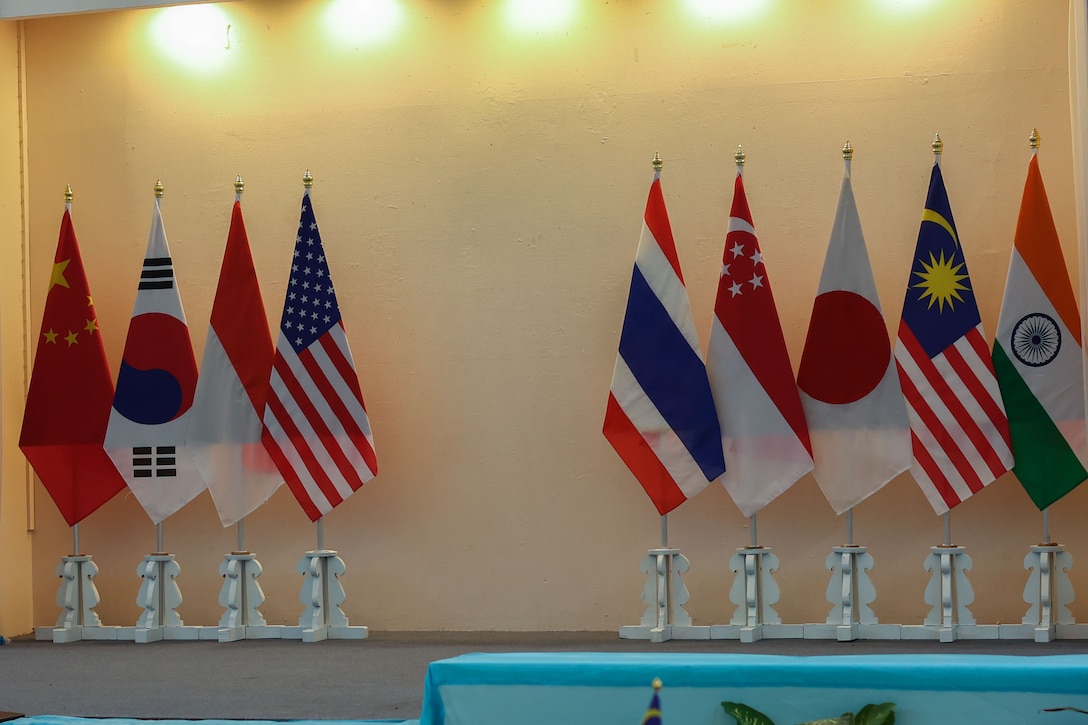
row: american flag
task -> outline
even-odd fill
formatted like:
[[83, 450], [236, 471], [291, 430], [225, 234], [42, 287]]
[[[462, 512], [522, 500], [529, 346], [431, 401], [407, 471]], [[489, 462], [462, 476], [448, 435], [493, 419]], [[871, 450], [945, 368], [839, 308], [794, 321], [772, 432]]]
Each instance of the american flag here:
[[295, 497], [313, 522], [330, 511], [378, 473], [372, 433], [308, 190], [302, 200], [300, 223], [270, 381], [269, 397], [263, 417], [262, 440]]
[[943, 514], [1009, 470], [1013, 465], [1008, 422], [983, 331], [960, 240], [957, 234], [939, 165], [934, 164], [902, 315], [895, 354], [910, 419], [913, 454], [912, 474], [937, 514]]

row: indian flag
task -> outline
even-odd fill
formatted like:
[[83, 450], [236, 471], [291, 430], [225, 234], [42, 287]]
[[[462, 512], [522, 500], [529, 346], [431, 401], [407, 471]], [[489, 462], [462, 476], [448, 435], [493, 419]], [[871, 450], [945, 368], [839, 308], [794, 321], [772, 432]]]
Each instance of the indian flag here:
[[1014, 245], [993, 352], [994, 366], [1010, 424], [1016, 476], [1039, 509], [1045, 509], [1088, 478], [1088, 441], [1086, 437], [1084, 383], [1079, 313], [1039, 169], [1037, 157], [1032, 154], [1014, 238]]

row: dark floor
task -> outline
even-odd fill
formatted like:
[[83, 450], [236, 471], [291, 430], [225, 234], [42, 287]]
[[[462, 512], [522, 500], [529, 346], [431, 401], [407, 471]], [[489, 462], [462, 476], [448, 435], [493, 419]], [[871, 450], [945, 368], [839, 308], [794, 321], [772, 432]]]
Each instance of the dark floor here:
[[373, 633], [362, 641], [327, 641], [313, 644], [284, 640], [258, 640], [229, 643], [203, 642], [82, 642], [60, 645], [19, 637], [0, 648], [0, 710], [27, 714], [196, 719], [416, 719], [420, 714], [426, 669], [429, 662], [471, 652], [605, 651], [610, 652], [731, 652], [797, 655], [921, 653], [1048, 655], [1088, 653], [1088, 640], [1065, 640], [1042, 644], [1017, 640], [960, 641], [946, 644], [922, 641], [858, 641], [766, 640], [747, 645], [730, 640], [651, 642], [619, 639], [617, 632], [504, 633], [500, 632], [421, 632]]

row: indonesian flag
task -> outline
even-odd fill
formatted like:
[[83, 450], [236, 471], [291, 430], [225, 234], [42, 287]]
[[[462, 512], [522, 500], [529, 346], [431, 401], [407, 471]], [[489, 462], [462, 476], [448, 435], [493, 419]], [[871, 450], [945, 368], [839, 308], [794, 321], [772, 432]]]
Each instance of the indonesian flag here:
[[721, 480], [743, 515], [751, 517], [813, 468], [809, 433], [767, 273], [744, 190], [742, 174], [737, 174], [707, 354], [707, 372], [720, 423], [724, 455], [729, 466]]
[[74, 526], [124, 488], [125, 483], [102, 448], [113, 394], [113, 385], [93, 303], [69, 209], [66, 205], [47, 292], [41, 330], [37, 345], [19, 442], [20, 447], [68, 524]]
[[993, 351], [993, 362], [1009, 422], [1017, 478], [1040, 510], [1049, 506], [1087, 479], [1088, 444], [1086, 440], [1083, 365], [1080, 318], [1036, 157], [1032, 155], [1014, 237], [1014, 246]]
[[802, 402], [811, 436], [815, 464], [814, 475], [830, 505], [840, 515], [861, 502], [911, 466], [912, 458], [909, 422], [900, 382], [879, 301], [852, 188], [849, 161], [843, 175], [838, 204], [798, 374]]
[[262, 430], [261, 415], [264, 409], [274, 350], [243, 219], [240, 201], [235, 201], [192, 410], [190, 415], [187, 441], [197, 466], [206, 482], [224, 527], [236, 523], [268, 500], [283, 480], [261, 440]]
[[148, 242], [133, 312], [128, 330], [105, 440], [106, 451], [153, 523], [159, 523], [197, 496], [206, 486], [188, 450], [184, 445], [197, 381], [197, 367], [176, 282], [160, 208], [161, 199], [156, 199]]
[[603, 426], [604, 435], [646, 491], [660, 514], [664, 515], [699, 492], [725, 471], [719, 426], [659, 180], [656, 172], [647, 200]]

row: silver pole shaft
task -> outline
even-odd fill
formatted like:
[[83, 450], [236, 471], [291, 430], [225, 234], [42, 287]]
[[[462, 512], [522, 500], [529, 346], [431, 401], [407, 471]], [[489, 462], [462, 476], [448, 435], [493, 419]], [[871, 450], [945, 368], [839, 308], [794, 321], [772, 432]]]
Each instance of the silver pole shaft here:
[[945, 544], [947, 546], [951, 546], [951, 530], [950, 511], [944, 514], [944, 522]]
[[753, 549], [758, 546], [757, 521], [757, 517], [755, 513], [749, 518], [750, 526], [750, 545]]
[[77, 523], [72, 526], [73, 536], [73, 554], [78, 555], [80, 554], [79, 533], [79, 524]]
[[846, 514], [846, 546], [853, 546], [853, 515], [852, 508], [849, 508]]
[[237, 521], [237, 550], [240, 552], [245, 551], [244, 544], [244, 518]]
[[157, 547], [156, 551], [159, 553], [163, 553], [163, 523], [159, 522], [157, 525]]
[[1043, 520], [1043, 543], [1047, 544], [1051, 543], [1049, 528], [1049, 508], [1045, 508], [1042, 512]]
[[317, 548], [320, 552], [320, 550], [324, 550], [323, 543], [323, 518], [319, 518], [316, 523], [317, 533]]
[[668, 536], [667, 515], [661, 515], [661, 548], [668, 548]]

